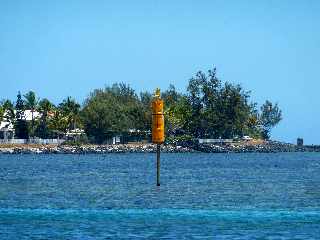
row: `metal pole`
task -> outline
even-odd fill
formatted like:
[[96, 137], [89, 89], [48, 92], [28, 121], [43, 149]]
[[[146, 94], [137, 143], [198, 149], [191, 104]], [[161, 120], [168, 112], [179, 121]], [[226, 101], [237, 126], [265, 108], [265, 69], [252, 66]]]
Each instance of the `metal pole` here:
[[157, 186], [160, 186], [160, 144], [157, 144]]

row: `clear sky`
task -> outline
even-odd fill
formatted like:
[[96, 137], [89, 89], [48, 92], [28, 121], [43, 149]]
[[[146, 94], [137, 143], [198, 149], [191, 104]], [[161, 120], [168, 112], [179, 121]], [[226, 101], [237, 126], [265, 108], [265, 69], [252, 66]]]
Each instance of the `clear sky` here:
[[165, 90], [171, 82], [181, 91], [185, 91], [188, 79], [199, 70], [206, 71], [215, 65], [222, 80], [241, 84], [246, 89], [252, 91], [252, 100], [261, 104], [267, 99], [278, 103], [283, 111], [284, 119], [273, 132], [273, 139], [295, 142], [297, 137], [303, 137], [307, 144], [320, 144], [320, 109], [318, 97], [320, 86], [319, 72], [320, 66], [320, 0], [262, 0], [256, 1], [232, 0], [197, 0], [170, 1], [160, 0], [113, 1], [93, 0], [56, 0], [52, 1], [38, 0], [0, 0], [0, 99], [8, 98], [15, 101], [18, 90], [24, 93], [29, 90], [35, 91], [39, 97], [46, 97], [55, 103], [70, 95], [82, 102], [93, 89], [103, 87], [114, 82], [126, 82], [138, 91], [147, 90], [151, 91], [158, 86]]

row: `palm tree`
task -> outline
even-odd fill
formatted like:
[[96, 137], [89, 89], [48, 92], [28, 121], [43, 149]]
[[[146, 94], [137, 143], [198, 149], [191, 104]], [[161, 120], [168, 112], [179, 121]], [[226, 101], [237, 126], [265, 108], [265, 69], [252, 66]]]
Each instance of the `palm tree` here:
[[48, 123], [48, 127], [52, 133], [55, 133], [59, 138], [59, 135], [64, 135], [68, 129], [69, 127], [67, 119], [59, 108], [58, 108], [54, 110], [54, 114], [53, 115]]
[[70, 97], [67, 97], [67, 98], [63, 100], [63, 102], [59, 104], [59, 107], [63, 114], [67, 117], [68, 125], [69, 130], [75, 129], [77, 126], [77, 124], [80, 124], [80, 104], [78, 104], [75, 100]]
[[31, 91], [28, 92], [28, 93], [24, 95], [25, 101], [24, 100], [26, 108], [31, 110], [32, 120], [31, 132], [31, 136], [35, 135], [34, 134], [34, 112], [36, 109], [38, 105], [38, 98], [37, 100], [35, 92]]
[[14, 106], [12, 102], [10, 100], [7, 100], [3, 101], [1, 105], [2, 105], [1, 107], [3, 111], [2, 120], [6, 120], [5, 121], [13, 124], [15, 120]]
[[49, 100], [45, 98], [40, 101], [39, 102], [38, 107], [41, 115], [40, 124], [37, 132], [41, 138], [47, 138], [49, 133], [48, 128], [48, 118], [49, 114], [53, 111], [54, 106], [53, 105]]
[[51, 112], [53, 108], [53, 104], [47, 99], [45, 98], [41, 100], [41, 102], [40, 100], [38, 104], [40, 112], [47, 117], [49, 112]]
[[2, 122], [4, 115], [5, 110], [4, 110], [3, 106], [0, 106], [0, 122]]
[[[12, 127], [15, 122], [15, 118], [14, 109], [13, 105], [10, 100], [5, 100], [7, 101], [1, 101], [0, 106], [0, 122], [1, 124], [3, 120], [5, 124], [3, 131], [4, 129], [3, 135], [4, 139], [8, 138], [8, 129]], [[10, 136], [13, 137], [13, 136], [9, 133]]]

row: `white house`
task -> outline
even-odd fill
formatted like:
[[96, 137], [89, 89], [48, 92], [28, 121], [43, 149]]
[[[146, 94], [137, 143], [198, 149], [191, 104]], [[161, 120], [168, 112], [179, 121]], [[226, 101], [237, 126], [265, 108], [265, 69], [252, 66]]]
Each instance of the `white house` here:
[[[25, 110], [24, 113], [24, 119], [27, 121], [32, 121], [32, 111], [30, 110]], [[34, 120], [40, 118], [41, 116], [41, 114], [37, 111], [33, 111], [33, 118]]]
[[[7, 111], [4, 113], [4, 117], [2, 121], [0, 121], [0, 139], [13, 139], [15, 134], [14, 123], [13, 123], [9, 121], [9, 115], [10, 113], [11, 112]], [[37, 120], [41, 118], [41, 113], [37, 111], [25, 110], [22, 115], [22, 119], [28, 121], [26, 122], [30, 122], [33, 120], [31, 119]], [[76, 138], [81, 136], [85, 134], [84, 130], [82, 129], [77, 128], [62, 134], [68, 138]], [[55, 113], [49, 113], [48, 115], [52, 117]], [[14, 115], [16, 115], [16, 110], [14, 110]]]
[[[14, 131], [14, 126], [12, 122], [10, 122], [8, 117], [10, 113], [7, 110], [4, 114], [4, 118], [3, 119], [0, 123], [0, 139], [13, 139], [14, 137], [15, 129]], [[25, 110], [23, 114], [25, 120], [28, 121], [32, 121], [32, 111], [30, 110]], [[41, 117], [41, 115], [39, 112], [35, 111], [33, 113], [33, 119], [36, 119]], [[16, 110], [14, 110], [14, 114], [16, 114]]]
[[0, 139], [12, 139], [14, 136], [14, 127], [12, 123], [8, 121], [6, 117], [8, 114], [8, 112], [5, 112], [3, 121], [0, 122]]

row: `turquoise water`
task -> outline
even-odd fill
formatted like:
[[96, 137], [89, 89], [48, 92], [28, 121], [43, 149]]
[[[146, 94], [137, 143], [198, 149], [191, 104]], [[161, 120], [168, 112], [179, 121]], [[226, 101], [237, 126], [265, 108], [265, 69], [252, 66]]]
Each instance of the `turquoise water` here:
[[161, 169], [161, 188], [155, 187], [155, 154], [64, 155], [0, 155], [0, 239], [320, 239], [320, 153], [244, 154], [196, 154], [162, 154]]

